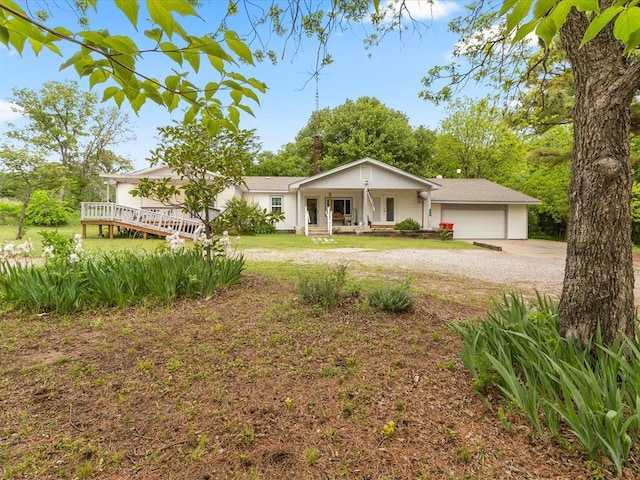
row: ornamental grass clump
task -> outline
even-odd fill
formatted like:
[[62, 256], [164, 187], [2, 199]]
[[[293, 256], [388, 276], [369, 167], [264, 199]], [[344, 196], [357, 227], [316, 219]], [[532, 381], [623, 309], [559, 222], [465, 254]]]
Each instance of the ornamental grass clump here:
[[328, 310], [336, 308], [339, 304], [345, 283], [347, 265], [338, 265], [328, 272], [317, 273], [319, 272], [300, 274], [297, 285], [297, 290], [303, 300], [312, 305], [321, 307]]
[[0, 263], [0, 300], [17, 308], [65, 313], [81, 310], [86, 308], [119, 307], [135, 304], [146, 298], [167, 303], [180, 296], [187, 296], [191, 298], [211, 297], [219, 287], [235, 285], [240, 282], [240, 277], [244, 267], [244, 257], [215, 257], [211, 260], [204, 259], [199, 252], [192, 250], [181, 250], [173, 254], [121, 252], [88, 256], [80, 262], [47, 261], [43, 266], [12, 264], [5, 261]]
[[368, 294], [367, 299], [372, 306], [381, 310], [386, 310], [394, 313], [398, 313], [409, 309], [413, 303], [413, 298], [410, 292], [410, 284], [409, 280], [405, 280], [401, 285], [394, 285], [386, 284], [374, 287]]
[[483, 391], [495, 384], [507, 400], [516, 406], [542, 439], [558, 438], [561, 432], [567, 429], [580, 441], [590, 459], [598, 460], [608, 455], [619, 474], [629, 458], [631, 447], [638, 439], [640, 412], [640, 347], [635, 339], [630, 339], [622, 335], [610, 346], [604, 346], [599, 334], [586, 347], [568, 340], [558, 334], [558, 312], [556, 303], [540, 296], [533, 302], [527, 303], [518, 295], [503, 296], [502, 303], [496, 303], [487, 320], [476, 323], [456, 323], [452, 325], [462, 342], [461, 359]]

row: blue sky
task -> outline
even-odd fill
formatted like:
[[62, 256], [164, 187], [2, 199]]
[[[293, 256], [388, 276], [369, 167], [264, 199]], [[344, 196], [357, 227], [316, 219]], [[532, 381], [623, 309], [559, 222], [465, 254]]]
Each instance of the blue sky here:
[[[443, 115], [442, 108], [420, 99], [421, 81], [430, 67], [448, 62], [456, 38], [446, 31], [447, 23], [462, 12], [462, 2], [440, 0], [428, 11], [424, 1], [408, 0], [412, 16], [422, 18], [431, 28], [422, 36], [409, 32], [400, 37], [396, 34], [389, 35], [379, 46], [366, 51], [363, 44], [364, 26], [358, 26], [330, 38], [329, 50], [334, 62], [323, 70], [319, 78], [319, 108], [334, 108], [349, 99], [354, 100], [362, 96], [376, 97], [388, 107], [405, 113], [413, 127], [423, 125], [435, 129]], [[263, 80], [268, 86], [268, 92], [260, 97], [261, 105], [254, 108], [255, 118], [243, 117], [241, 128], [256, 129], [265, 150], [276, 151], [291, 140], [307, 122], [315, 108], [316, 85], [314, 81], [307, 82], [314, 68], [317, 45], [312, 41], [304, 41], [295, 56], [288, 55], [275, 66], [267, 62], [243, 70], [243, 74]], [[46, 81], [68, 79], [77, 80], [73, 70], [57, 71], [62, 59], [45, 51], [37, 59], [26, 48], [22, 57], [3, 47], [0, 51], [0, 133], [5, 132], [7, 119], [21, 126], [21, 120], [11, 113], [8, 104], [13, 87], [27, 87], [38, 91]], [[151, 103], [146, 103], [137, 117], [130, 112], [130, 120], [136, 140], [116, 147], [117, 153], [129, 158], [138, 169], [148, 167], [147, 155], [156, 145], [156, 128], [170, 123], [171, 118], [179, 118], [178, 112], [171, 117], [167, 112]], [[104, 25], [113, 33], [136, 34], [106, 0], [98, 0], [99, 16], [90, 20], [92, 28]], [[204, 1], [203, 18], [217, 18], [226, 4], [226, 0]], [[154, 70], [154, 75], [173, 66], [169, 61], [153, 60], [144, 66]], [[70, 18], [55, 11], [50, 25], [64, 24]], [[89, 90], [87, 80], [79, 80], [81, 88]], [[207, 28], [201, 21], [195, 28]], [[281, 45], [276, 43], [272, 46], [276, 52]], [[103, 87], [98, 86], [96, 92], [100, 95]], [[466, 95], [474, 96], [472, 91], [465, 91]]]

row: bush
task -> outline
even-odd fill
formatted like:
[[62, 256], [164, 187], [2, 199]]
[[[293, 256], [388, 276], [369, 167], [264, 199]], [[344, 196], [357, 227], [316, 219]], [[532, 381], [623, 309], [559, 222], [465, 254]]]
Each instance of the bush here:
[[640, 346], [636, 340], [620, 336], [612, 346], [605, 347], [598, 335], [589, 346], [582, 346], [566, 339], [558, 333], [558, 312], [556, 303], [541, 297], [528, 304], [521, 298], [513, 294], [504, 298], [501, 304], [496, 303], [487, 320], [476, 323], [457, 323], [452, 325], [462, 342], [462, 360], [473, 376], [479, 391], [486, 390], [488, 382], [494, 382], [507, 400], [518, 408], [541, 438], [559, 437], [562, 425], [571, 431], [582, 444], [587, 455], [595, 461], [609, 455], [619, 474], [627, 461], [633, 444], [637, 441], [640, 424]]
[[261, 208], [256, 202], [249, 203], [245, 198], [232, 198], [226, 203], [224, 212], [216, 218], [214, 226], [216, 233], [221, 233], [226, 230], [231, 233], [242, 234], [254, 234], [271, 233], [275, 232], [275, 224], [284, 219], [284, 213], [280, 212], [270, 212], [266, 209]]
[[26, 210], [26, 222], [33, 225], [42, 226], [57, 226], [69, 223], [71, 215], [64, 202], [56, 198], [50, 196], [47, 191], [37, 190], [33, 194]]
[[411, 307], [413, 303], [413, 299], [409, 290], [410, 283], [407, 279], [402, 285], [389, 285], [387, 284], [376, 287], [368, 293], [368, 297], [369, 303], [376, 308], [389, 311], [396, 313], [406, 310]]
[[396, 230], [420, 230], [421, 226], [420, 223], [415, 220], [411, 218], [408, 218], [396, 224], [394, 228]]
[[7, 224], [9, 219], [18, 219], [20, 214], [21, 208], [21, 203], [13, 203], [5, 201], [0, 201], [0, 224]]
[[346, 274], [346, 265], [338, 265], [329, 272], [325, 273], [301, 274], [298, 281], [297, 288], [298, 292], [305, 301], [315, 306], [319, 306], [328, 309], [332, 309], [338, 306], [345, 282]]

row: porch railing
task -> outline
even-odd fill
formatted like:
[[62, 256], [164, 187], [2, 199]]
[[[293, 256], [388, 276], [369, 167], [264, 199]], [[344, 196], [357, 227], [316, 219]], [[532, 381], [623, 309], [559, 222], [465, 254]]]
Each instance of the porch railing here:
[[147, 209], [136, 208], [105, 202], [83, 202], [81, 205], [81, 221], [101, 221], [116, 222], [134, 227], [143, 227], [167, 234], [176, 233], [181, 236], [195, 240], [200, 232], [202, 223], [200, 220], [171, 215]]

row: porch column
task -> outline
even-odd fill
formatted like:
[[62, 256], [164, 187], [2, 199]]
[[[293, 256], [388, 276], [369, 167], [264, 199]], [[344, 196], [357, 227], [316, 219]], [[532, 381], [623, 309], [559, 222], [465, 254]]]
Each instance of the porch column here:
[[301, 225], [304, 229], [304, 210], [301, 204], [301, 190], [302, 189], [298, 188], [296, 194], [296, 224], [295, 226], [296, 232], [297, 234], [299, 229]]
[[361, 216], [362, 216], [361, 221], [363, 226], [368, 226], [367, 222], [366, 221], [366, 214], [368, 211], [368, 201], [366, 192], [366, 188], [364, 189], [363, 190]]
[[430, 230], [431, 228], [431, 193], [432, 189], [430, 187], [427, 191], [427, 197], [426, 201], [427, 211], [426, 213], [427, 217], [427, 229]]

